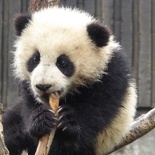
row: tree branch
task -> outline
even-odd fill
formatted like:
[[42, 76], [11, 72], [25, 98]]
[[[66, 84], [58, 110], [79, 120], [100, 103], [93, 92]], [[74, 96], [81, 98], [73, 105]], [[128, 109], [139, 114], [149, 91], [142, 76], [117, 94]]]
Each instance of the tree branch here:
[[43, 8], [47, 8], [47, 7], [59, 5], [60, 0], [30, 0], [30, 9], [32, 13], [39, 10]]
[[111, 151], [106, 154], [109, 154], [129, 144], [141, 137], [149, 132], [153, 129], [155, 128], [155, 108], [151, 110], [147, 113], [142, 115], [134, 121], [131, 125], [131, 130], [130, 128], [129, 132], [120, 144], [117, 146]]
[[0, 155], [9, 155], [9, 152], [5, 145], [4, 140], [3, 131], [3, 127], [1, 121], [2, 123], [2, 114], [1, 116], [3, 108], [3, 104], [1, 102], [0, 104]]

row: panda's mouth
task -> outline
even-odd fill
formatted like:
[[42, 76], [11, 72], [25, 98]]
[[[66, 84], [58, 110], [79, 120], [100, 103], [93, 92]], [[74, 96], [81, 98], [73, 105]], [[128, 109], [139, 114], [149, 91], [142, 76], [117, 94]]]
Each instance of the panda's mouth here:
[[41, 96], [38, 96], [41, 101], [41, 102], [45, 103], [49, 103], [49, 96], [51, 95], [55, 98], [60, 98], [62, 93], [63, 93], [62, 89], [61, 91], [57, 91], [49, 93], [44, 92]]

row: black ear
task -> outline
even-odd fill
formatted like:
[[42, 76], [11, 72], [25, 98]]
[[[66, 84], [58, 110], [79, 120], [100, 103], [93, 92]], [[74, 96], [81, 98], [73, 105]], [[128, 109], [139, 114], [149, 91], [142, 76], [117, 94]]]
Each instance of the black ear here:
[[87, 26], [87, 31], [90, 38], [96, 45], [97, 47], [101, 47], [106, 46], [109, 40], [110, 32], [105, 26], [103, 26], [100, 24], [96, 22], [97, 23], [92, 23]]
[[21, 15], [23, 14], [16, 16], [15, 20], [14, 20], [16, 35], [19, 36], [20, 36], [24, 28], [26, 28], [26, 25], [30, 22], [31, 18], [31, 16], [27, 15]]

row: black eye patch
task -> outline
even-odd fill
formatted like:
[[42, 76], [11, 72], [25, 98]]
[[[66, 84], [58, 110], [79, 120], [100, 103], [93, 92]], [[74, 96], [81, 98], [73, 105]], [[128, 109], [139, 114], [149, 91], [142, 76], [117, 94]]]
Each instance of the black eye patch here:
[[37, 53], [36, 51], [28, 61], [27, 64], [27, 70], [30, 72], [32, 72], [37, 65], [39, 64], [40, 60], [40, 54], [37, 50]]
[[61, 55], [57, 58], [57, 60], [56, 65], [59, 69], [65, 76], [70, 77], [72, 76], [75, 70], [74, 64], [70, 61], [69, 57], [64, 54], [63, 54]]

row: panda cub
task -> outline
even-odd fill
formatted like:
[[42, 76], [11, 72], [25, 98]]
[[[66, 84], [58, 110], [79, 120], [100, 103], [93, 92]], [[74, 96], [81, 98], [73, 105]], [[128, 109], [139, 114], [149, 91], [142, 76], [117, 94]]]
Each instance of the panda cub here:
[[[76, 9], [54, 7], [45, 9], [35, 12], [32, 16], [20, 15], [15, 19], [15, 26], [17, 37], [15, 45], [14, 58], [13, 64], [15, 77], [19, 79], [20, 83], [21, 93], [16, 104], [12, 107], [4, 111], [3, 116], [3, 121], [5, 141], [6, 145], [10, 151], [10, 155], [20, 155], [23, 150], [27, 150], [29, 155], [34, 155], [39, 140], [42, 136], [50, 133], [53, 128], [57, 127], [53, 143], [52, 143], [49, 154], [54, 155], [102, 155], [110, 150], [121, 141], [128, 131], [131, 123], [135, 114], [135, 107], [137, 98], [135, 84], [131, 72], [131, 68], [127, 58], [123, 52], [119, 44], [115, 41], [113, 36], [106, 26], [101, 24], [98, 20], [91, 16], [87, 13]], [[60, 105], [57, 113], [58, 119], [55, 115], [50, 109], [49, 104], [49, 95], [52, 93], [58, 93], [60, 97]]]

